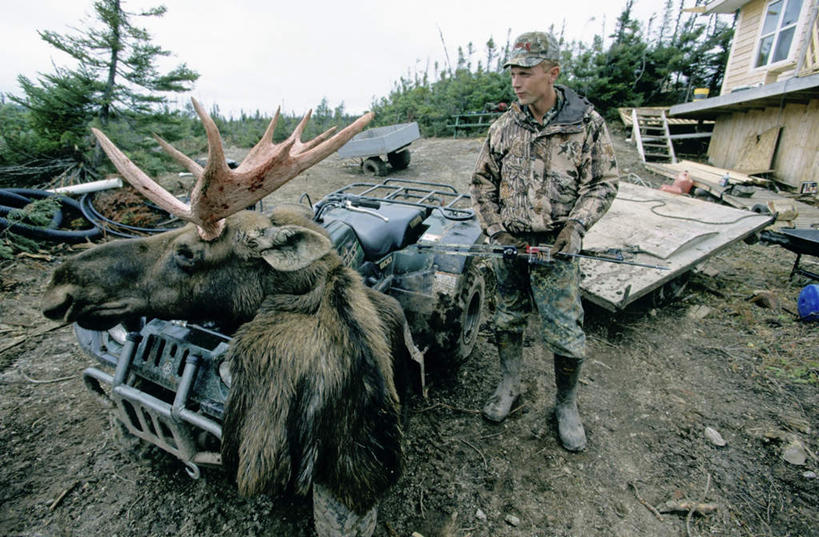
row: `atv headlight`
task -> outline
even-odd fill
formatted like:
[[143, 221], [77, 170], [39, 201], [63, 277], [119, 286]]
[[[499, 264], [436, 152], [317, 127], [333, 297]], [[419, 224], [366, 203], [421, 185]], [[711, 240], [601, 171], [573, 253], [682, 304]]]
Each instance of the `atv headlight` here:
[[232, 379], [228, 360], [223, 360], [219, 365], [218, 370], [219, 376], [223, 383], [230, 389]]

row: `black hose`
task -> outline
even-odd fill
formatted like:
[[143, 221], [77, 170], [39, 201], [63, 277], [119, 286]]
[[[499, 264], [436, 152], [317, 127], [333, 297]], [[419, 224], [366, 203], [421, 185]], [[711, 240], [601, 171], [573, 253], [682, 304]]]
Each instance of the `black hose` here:
[[[22, 195], [12, 192], [7, 189], [0, 189], [0, 202], [12, 205], [0, 205], [0, 217], [7, 216], [10, 212], [24, 208], [28, 204], [32, 203], [31, 199]], [[46, 227], [49, 229], [58, 229], [62, 223], [63, 217], [61, 208], [58, 207], [53, 214], [50, 222]], [[3, 224], [0, 224], [0, 228], [3, 228]], [[7, 223], [9, 221], [4, 219]]]
[[[80, 230], [66, 230], [56, 229], [62, 221], [62, 211], [58, 211], [59, 216], [53, 217], [49, 226], [54, 224], [55, 218], [59, 218], [55, 228], [34, 226], [12, 222], [4, 218], [0, 218], [0, 229], [7, 229], [11, 232], [30, 238], [44, 240], [72, 243], [83, 242], [88, 239], [96, 238], [101, 235], [101, 230], [96, 227]], [[55, 198], [64, 206], [82, 213], [79, 203], [68, 197], [41, 190], [18, 188], [0, 189], [6, 199], [23, 199], [34, 198], [38, 199]]]
[[31, 199], [19, 194], [13, 192], [7, 189], [0, 189], [0, 201], [4, 204], [14, 203], [13, 207], [17, 208], [21, 208], [33, 201]]

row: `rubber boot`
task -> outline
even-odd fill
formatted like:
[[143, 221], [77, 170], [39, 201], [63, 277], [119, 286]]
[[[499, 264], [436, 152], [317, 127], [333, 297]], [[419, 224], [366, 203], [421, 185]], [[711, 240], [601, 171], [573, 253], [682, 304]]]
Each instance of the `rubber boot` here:
[[507, 332], [498, 332], [496, 336], [502, 376], [499, 385], [483, 409], [482, 413], [485, 418], [494, 422], [502, 422], [508, 415], [513, 405], [521, 393], [521, 377], [522, 343], [523, 335], [519, 333]]
[[557, 391], [556, 395], [555, 412], [558, 424], [558, 429], [560, 440], [564, 448], [573, 452], [583, 451], [586, 446], [586, 435], [579, 414], [577, 406], [577, 385], [583, 360], [571, 357], [554, 354], [554, 366]]

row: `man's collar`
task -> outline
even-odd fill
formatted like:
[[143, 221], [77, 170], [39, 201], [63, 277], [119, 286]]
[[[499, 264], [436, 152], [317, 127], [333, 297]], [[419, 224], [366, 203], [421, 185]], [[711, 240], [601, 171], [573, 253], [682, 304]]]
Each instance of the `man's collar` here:
[[566, 101], [566, 97], [562, 88], [556, 85], [555, 84], [554, 89], [556, 95], [555, 104], [544, 114], [542, 122], [538, 122], [534, 116], [529, 105], [522, 106], [521, 108], [527, 120], [541, 127], [548, 125], [559, 113]]

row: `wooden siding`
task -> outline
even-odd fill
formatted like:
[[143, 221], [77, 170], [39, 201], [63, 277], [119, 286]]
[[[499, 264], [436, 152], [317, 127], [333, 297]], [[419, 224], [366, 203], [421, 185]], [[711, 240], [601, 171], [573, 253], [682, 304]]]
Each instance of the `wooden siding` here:
[[730, 56], [726, 68], [726, 73], [720, 94], [730, 93], [733, 88], [761, 83], [765, 80], [765, 71], [754, 71], [752, 67], [754, 60], [753, 56], [755, 52], [760, 29], [760, 24], [768, 0], [754, 0], [741, 8]]
[[819, 1], [814, 0], [815, 3], [809, 16], [810, 23], [805, 28], [804, 33], [801, 39], [803, 39], [797, 66], [799, 72], [797, 76], [805, 76], [819, 72]]
[[803, 181], [816, 181], [819, 176], [819, 99], [812, 99], [809, 104], [788, 104], [782, 109], [775, 107], [745, 112], [737, 112], [727, 116], [720, 117], [716, 123], [708, 150], [709, 161], [712, 165], [724, 168], [733, 169], [741, 155], [741, 150], [748, 136], [761, 133], [773, 127], [781, 126], [782, 130], [773, 162], [774, 175], [777, 180], [798, 189]]

